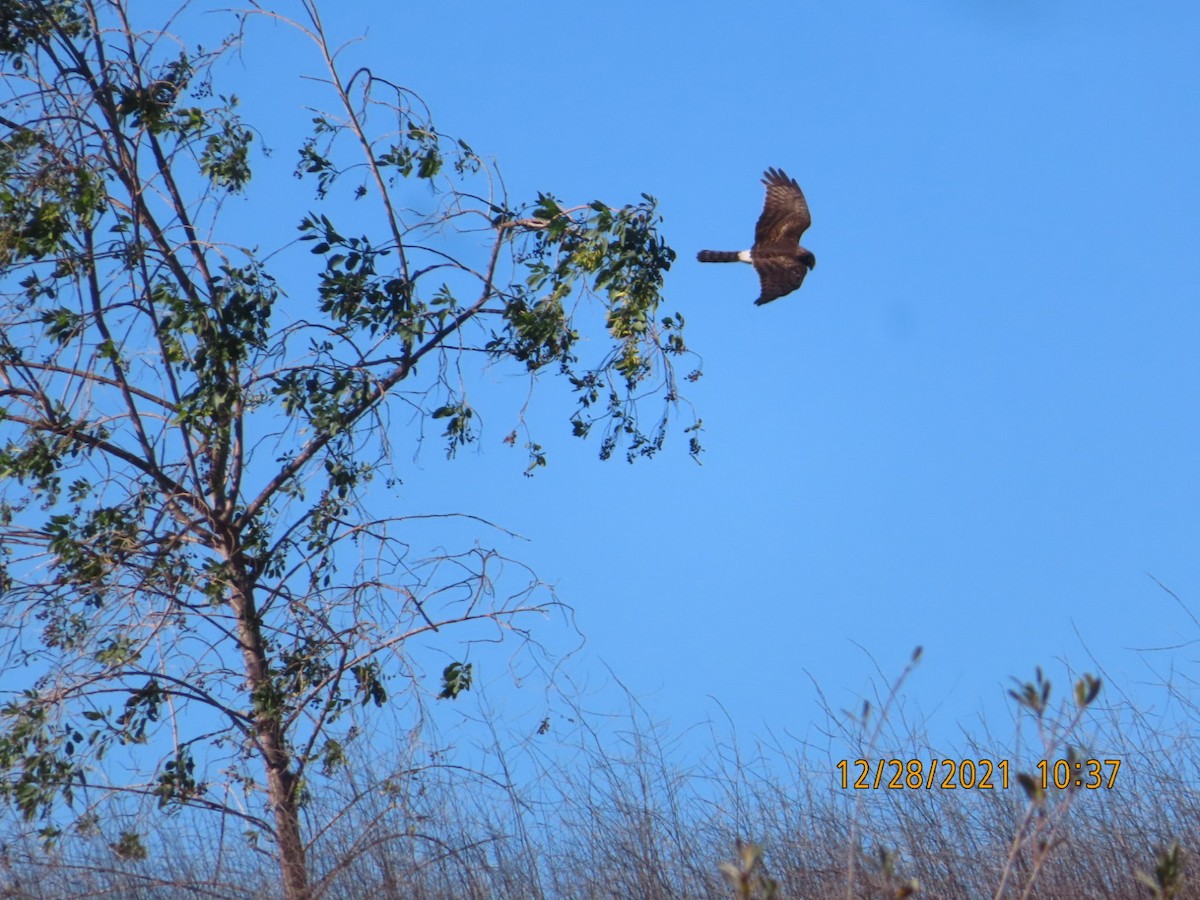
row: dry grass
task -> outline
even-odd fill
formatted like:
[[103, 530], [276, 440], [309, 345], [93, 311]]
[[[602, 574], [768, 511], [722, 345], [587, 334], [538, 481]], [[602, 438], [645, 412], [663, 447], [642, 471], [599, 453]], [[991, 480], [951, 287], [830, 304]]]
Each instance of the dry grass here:
[[[961, 748], [960, 757], [1012, 761], [1008, 790], [842, 789], [836, 763], [843, 755], [924, 760], [947, 755], [889, 707], [903, 697], [905, 672], [855, 718], [827, 710], [824, 747], [779, 740], [748, 745], [710, 725], [712, 753], [700, 762], [679, 766], [680, 747], [633, 703], [623, 717], [599, 720], [574, 711], [575, 732], [505, 742], [494, 737], [472, 770], [408, 763], [408, 777], [391, 779], [384, 791], [363, 765], [338, 796], [324, 796], [308, 806], [309, 822], [335, 822], [315, 841], [311, 859], [323, 896], [353, 900], [444, 900], [448, 898], [646, 898], [874, 898], [897, 897], [1113, 898], [1150, 897], [1158, 852], [1178, 840], [1184, 875], [1159, 872], [1159, 896], [1196, 897], [1185, 867], [1200, 849], [1200, 757], [1190, 692], [1172, 683], [1163, 689], [1176, 713], [1173, 727], [1104, 692], [1088, 709], [1053, 693], [1040, 710], [1020, 705], [1021, 739], [976, 741]], [[101, 823], [95, 835], [74, 837], [49, 855], [11, 828], [0, 852], [0, 896], [7, 898], [119, 897], [277, 897], [274, 861], [233, 834], [198, 832], [196, 819], [143, 820], [150, 857], [121, 861], [110, 846], [121, 829]], [[1031, 798], [1015, 781], [1016, 772], [1033, 772], [1038, 758], [1065, 759], [1069, 745], [1082, 755], [1123, 760], [1113, 789], [1050, 791]], [[764, 847], [761, 859], [745, 844], [744, 838]]]

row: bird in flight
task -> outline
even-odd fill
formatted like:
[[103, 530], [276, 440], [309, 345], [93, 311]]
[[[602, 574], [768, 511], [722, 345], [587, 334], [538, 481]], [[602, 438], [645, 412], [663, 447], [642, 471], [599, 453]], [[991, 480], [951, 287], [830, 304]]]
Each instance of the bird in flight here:
[[808, 271], [815, 267], [815, 255], [798, 243], [802, 235], [812, 222], [806, 200], [797, 182], [781, 171], [771, 167], [764, 174], [763, 182], [766, 186], [765, 204], [756, 226], [753, 247], [745, 251], [722, 251], [702, 250], [696, 255], [700, 262], [744, 262], [752, 264], [761, 281], [761, 293], [755, 304], [763, 305], [798, 289]]

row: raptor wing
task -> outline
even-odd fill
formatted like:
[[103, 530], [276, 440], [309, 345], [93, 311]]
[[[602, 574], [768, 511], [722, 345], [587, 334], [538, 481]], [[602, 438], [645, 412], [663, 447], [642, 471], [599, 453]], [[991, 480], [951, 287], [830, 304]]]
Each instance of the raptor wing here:
[[[766, 196], [763, 211], [756, 225], [754, 250], [775, 247], [793, 249], [797, 246], [803, 233], [811, 224], [810, 212], [802, 190], [794, 179], [790, 178], [781, 170], [770, 168], [764, 174], [763, 182], [766, 186]], [[791, 290], [799, 286], [799, 279]], [[798, 278], [803, 279], [803, 272]]]
[[769, 256], [754, 259], [753, 264], [761, 282], [761, 296], [755, 301], [756, 305], [763, 305], [792, 292], [800, 287], [808, 271], [807, 264], [793, 256]]

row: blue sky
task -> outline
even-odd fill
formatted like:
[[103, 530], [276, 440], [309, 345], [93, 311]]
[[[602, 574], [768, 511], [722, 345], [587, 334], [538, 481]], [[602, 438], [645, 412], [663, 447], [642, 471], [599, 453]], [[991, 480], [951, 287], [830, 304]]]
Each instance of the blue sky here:
[[[502, 444], [509, 423], [485, 421], [481, 444], [447, 464], [431, 445], [410, 465], [405, 493], [414, 510], [473, 512], [527, 537], [516, 551], [572, 605], [588, 644], [571, 663], [577, 678], [604, 683], [611, 668], [655, 717], [681, 730], [726, 708], [743, 734], [771, 727], [805, 735], [819, 719], [812, 679], [836, 705], [853, 706], [877, 670], [896, 675], [918, 644], [926, 657], [907, 689], [936, 735], [951, 740], [983, 711], [1001, 735], [1009, 676], [1028, 678], [1040, 663], [1062, 684], [1062, 659], [1154, 704], [1153, 669], [1192, 665], [1197, 628], [1149, 574], [1199, 610], [1200, 304], [1196, 276], [1200, 230], [1200, 63], [1200, 7], [1188, 4], [889, 2], [670, 4], [341, 4], [324, 10], [329, 31], [345, 39], [366, 35], [346, 56], [417, 91], [431, 106], [437, 126], [496, 160], [514, 197], [549, 191], [570, 202], [633, 202], [643, 191], [658, 197], [678, 260], [667, 279], [668, 308], [686, 315], [688, 344], [703, 358], [704, 377], [686, 392], [705, 424], [703, 466], [690, 461], [682, 435], [652, 463], [597, 462], [595, 449], [546, 419], [551, 465], [532, 480], [522, 477], [525, 455]], [[819, 262], [800, 292], [760, 309], [750, 267], [698, 265], [696, 250], [748, 247], [762, 202], [761, 171], [781, 167], [804, 186], [815, 222], [804, 240]], [[251, 28], [236, 89], [290, 181], [292, 135], [319, 63], [300, 43], [261, 23]]]

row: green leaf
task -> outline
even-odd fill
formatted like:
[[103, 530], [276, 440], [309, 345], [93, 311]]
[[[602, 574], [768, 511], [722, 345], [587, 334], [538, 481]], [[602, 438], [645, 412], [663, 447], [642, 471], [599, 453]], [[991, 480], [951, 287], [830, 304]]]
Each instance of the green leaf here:
[[457, 699], [459, 694], [470, 689], [472, 684], [473, 676], [472, 668], [474, 664], [468, 663], [454, 662], [444, 668], [442, 675], [443, 689], [438, 695], [439, 699]]

